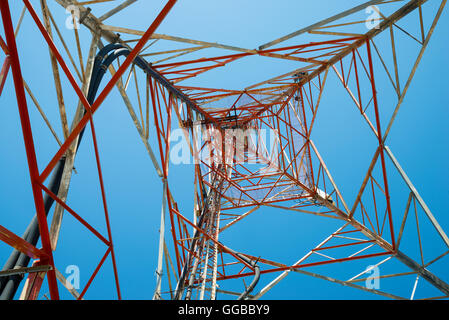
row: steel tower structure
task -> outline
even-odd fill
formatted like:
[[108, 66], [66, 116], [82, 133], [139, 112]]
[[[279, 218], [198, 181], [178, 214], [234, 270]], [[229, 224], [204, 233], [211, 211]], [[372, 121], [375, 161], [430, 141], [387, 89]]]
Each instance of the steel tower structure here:
[[[118, 4], [103, 0], [89, 1], [54, 0], [71, 14], [66, 22], [74, 29], [73, 47], [69, 42], [46, 0], [34, 1], [24, 0], [22, 13], [17, 23], [12, 22], [9, 0], [0, 0], [4, 33], [0, 39], [4, 60], [0, 78], [0, 95], [9, 76], [13, 80], [25, 146], [36, 214], [22, 238], [0, 224], [0, 239], [14, 249], [0, 274], [0, 297], [13, 299], [24, 275], [28, 274], [20, 299], [36, 299], [46, 276], [51, 299], [57, 299], [64, 285], [76, 299], [83, 299], [105, 260], [111, 257], [117, 298], [122, 298], [100, 158], [93, 116], [104, 104], [110, 92], [116, 87], [144, 145], [160, 180], [163, 194], [154, 299], [217, 299], [218, 295], [243, 299], [257, 299], [262, 297], [292, 272], [303, 274], [393, 299], [413, 298], [419, 281], [424, 281], [441, 293], [427, 298], [445, 298], [449, 296], [449, 286], [444, 279], [447, 275], [433, 272], [431, 268], [448, 254], [449, 238], [403, 169], [387, 143], [393, 125], [447, 1], [428, 0], [366, 1], [314, 24], [252, 49], [156, 33], [157, 29], [176, 4], [176, 0], [163, 1], [154, 19], [144, 31], [108, 24], [106, 20], [116, 15], [128, 19], [126, 9], [143, 1], [127, 0]], [[366, 143], [372, 148], [366, 174], [357, 181], [346, 181], [359, 189], [354, 202], [349, 204], [312, 139], [319, 122], [319, 108], [332, 81], [341, 85], [370, 133]], [[339, 224], [338, 228], [300, 258], [295, 258], [299, 242], [290, 248], [293, 262], [277, 261], [266, 254], [254, 254], [242, 245], [235, 247], [225, 233], [251, 217], [254, 212], [272, 208], [332, 220]], [[15, 40], [25, 15], [39, 31], [49, 51], [59, 116], [64, 138], [59, 137], [22, 74], [21, 51]], [[80, 292], [67, 283], [54, 258], [64, 213], [72, 216], [107, 246], [104, 255]], [[68, 197], [75, 160], [86, 127], [91, 130], [107, 233], [103, 235], [70, 206]], [[188, 81], [252, 57], [288, 63], [295, 66], [290, 71], [240, 89], [217, 89], [214, 85], [194, 86]], [[193, 214], [176, 201], [174, 189], [183, 187], [170, 182], [171, 134], [176, 127], [182, 128], [183, 138], [194, 162], [194, 177]], [[59, 145], [43, 169], [38, 169], [36, 148], [29, 113], [30, 104], [35, 105]], [[394, 285], [386, 290], [362, 285], [367, 280], [392, 281], [412, 276], [411, 296], [403, 297]], [[435, 234], [443, 249], [435, 258], [424, 259], [422, 242]], [[402, 63], [401, 57], [408, 54], [397, 43], [398, 34], [411, 39], [418, 56], [408, 63]], [[411, 222], [415, 224], [417, 257], [401, 247]], [[70, 126], [63, 92], [74, 91], [78, 105]], [[344, 279], [331, 275], [337, 265], [351, 275]], [[370, 29], [363, 18], [368, 7], [375, 16]], [[373, 269], [380, 266], [392, 272], [368, 278]], [[84, 29], [88, 33], [90, 46], [86, 49], [81, 33]], [[410, 31], [401, 25], [402, 20], [417, 30]], [[392, 104], [381, 107], [380, 96]], [[422, 231], [423, 219], [432, 227]], [[397, 181], [408, 191], [400, 194]], [[393, 97], [386, 98], [386, 83]], [[129, 92], [133, 84], [137, 92]], [[103, 11], [95, 12], [101, 4]]]

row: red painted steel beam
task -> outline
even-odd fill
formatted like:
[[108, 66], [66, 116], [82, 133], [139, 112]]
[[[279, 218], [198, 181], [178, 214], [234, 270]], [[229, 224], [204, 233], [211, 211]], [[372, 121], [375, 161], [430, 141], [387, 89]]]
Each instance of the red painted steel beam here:
[[[379, 252], [381, 253], [376, 253], [359, 256], [357, 256], [332, 260], [315, 262], [311, 263], [297, 265], [282, 267], [263, 270], [260, 271], [261, 274], [273, 273], [274, 272], [279, 272], [310, 267], [325, 265], [350, 261], [363, 259], [377, 257], [381, 256], [395, 254], [392, 252]], [[254, 276], [254, 272], [247, 272], [249, 273], [235, 274], [221, 277], [216, 280], [222, 280], [233, 279], [250, 276]]]
[[368, 38], [366, 45], [367, 45], [367, 49], [369, 64], [370, 75], [370, 79], [372, 86], [373, 97], [373, 101], [375, 112], [378, 137], [380, 152], [382, 171], [384, 182], [385, 191], [387, 208], [388, 217], [390, 229], [391, 243], [394, 251], [396, 250], [395, 239], [391, 209], [390, 199], [385, 160], [384, 150], [384, 146], [382, 138], [382, 134], [380, 121], [380, 117], [378, 107], [377, 94], [374, 76], [374, 70], [371, 52], [370, 45], [370, 41]]
[[[45, 272], [32, 272], [28, 275], [24, 290], [25, 289], [26, 289], [25, 293], [22, 293], [21, 299], [28, 300], [37, 300], [38, 298], [40, 289], [44, 281], [45, 276]], [[32, 266], [36, 267], [41, 265], [41, 261], [35, 261]]]
[[86, 285], [78, 298], [78, 300], [82, 300], [85, 294], [96, 276], [104, 262], [109, 254], [111, 250], [111, 247], [108, 247], [108, 248], [91, 276], [88, 281]]
[[[329, 47], [320, 48], [312, 50], [302, 51], [303, 48], [313, 47], [332, 44], [337, 44], [337, 47], [341, 47], [349, 45], [353, 43], [345, 43], [346, 40], [348, 42], [353, 41], [360, 40], [361, 36], [355, 37], [342, 38], [333, 40], [317, 42], [312, 42], [299, 45], [278, 48], [274, 49], [264, 50], [254, 50], [253, 52], [249, 52], [234, 54], [204, 58], [197, 59], [157, 65], [153, 66], [158, 69], [163, 68], [170, 67], [181, 66], [189, 64], [209, 62], [217, 62], [217, 60], [222, 60], [229, 59], [232, 61], [245, 57], [255, 55], [263, 55], [280, 51], [297, 50], [289, 54], [306, 53], [330, 49], [334, 48], [333, 46]], [[301, 49], [299, 52], [298, 49]]]
[[46, 255], [42, 250], [38, 249], [34, 246], [6, 228], [0, 225], [0, 240], [4, 242], [33, 259], [37, 259]]
[[121, 294], [118, 276], [118, 272], [117, 267], [114, 247], [113, 244], [112, 233], [111, 229], [108, 209], [107, 205], [106, 196], [101, 165], [99, 155], [98, 146], [94, 124], [93, 120], [92, 118], [90, 122], [92, 135], [96, 161], [97, 166], [100, 185], [103, 204], [108, 235], [108, 239], [109, 239], [112, 262], [113, 266], [114, 276], [116, 284], [118, 299], [121, 300]]
[[95, 235], [103, 242], [108, 246], [110, 246], [110, 242], [80, 216], [64, 202], [52, 192], [42, 184], [40, 184], [41, 188], [52, 198], [68, 212], [76, 219]]
[[14, 83], [20, 118], [28, 165], [37, 217], [43, 250], [47, 257], [41, 259], [42, 263], [52, 266], [52, 270], [47, 273], [48, 282], [50, 294], [52, 299], [59, 299], [59, 296], [50, 239], [46, 215], [43, 198], [42, 191], [39, 185], [39, 174], [31, 126], [23, 82], [20, 64], [11, 17], [8, 0], [2, 0], [0, 3], [0, 8], [8, 47], [11, 60], [11, 67]]

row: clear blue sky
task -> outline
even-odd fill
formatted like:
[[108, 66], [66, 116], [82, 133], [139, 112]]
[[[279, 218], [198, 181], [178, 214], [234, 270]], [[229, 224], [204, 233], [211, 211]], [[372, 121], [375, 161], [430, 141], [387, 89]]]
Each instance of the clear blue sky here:
[[[151, 299], [154, 291], [162, 191], [162, 185], [117, 91], [114, 89], [95, 116], [95, 120], [123, 297], [127, 299]], [[445, 204], [449, 194], [447, 183], [449, 176], [449, 150], [448, 67], [445, 63], [449, 49], [449, 16], [446, 8], [415, 77], [387, 142], [443, 228], [449, 231], [449, 213]], [[253, 48], [351, 7], [361, 1], [217, 1], [179, 1], [156, 32], [249, 48]], [[334, 75], [330, 79], [319, 113], [313, 139], [347, 202], [351, 207], [374, 152], [372, 135]], [[264, 209], [249, 217], [228, 234], [223, 233], [221, 241], [231, 248], [288, 264], [294, 262], [342, 224], [314, 216], [294, 214], [272, 209]], [[0, 120], [0, 196], [1, 224], [18, 234], [22, 234], [33, 215], [34, 206], [11, 74], [9, 74], [0, 102], [2, 113]], [[62, 135], [47, 48], [26, 12], [18, 38], [23, 75], [60, 136]], [[106, 236], [106, 230], [90, 132], [88, 129], [76, 160], [77, 174], [73, 175], [68, 201], [69, 205]], [[81, 287], [85, 284], [107, 248], [66, 213], [54, 261], [62, 273], [68, 265], [78, 265], [81, 272]], [[251, 84], [294, 69], [294, 64], [249, 59], [229, 68], [191, 80], [192, 84], [213, 87], [239, 89]], [[263, 298], [272, 299], [376, 299], [375, 295], [297, 274], [292, 274]], [[126, 9], [125, 14], [106, 20], [108, 24], [144, 30], [163, 6], [141, 0], [137, 6]], [[170, 167], [170, 185], [177, 201], [190, 218], [193, 195], [192, 189], [193, 165]], [[40, 171], [57, 149], [57, 145], [29, 98], [28, 100]], [[116, 299], [111, 262], [109, 257], [86, 295], [88, 299]], [[377, 59], [375, 68], [383, 127], [394, 106], [394, 97], [384, 71]], [[402, 87], [419, 48], [415, 43], [396, 29], [395, 33], [400, 61]], [[389, 164], [394, 212], [395, 228], [399, 228], [408, 194]], [[444, 252], [444, 247], [425, 222], [421, 211], [422, 228], [430, 235], [423, 243], [427, 260]], [[53, 13], [68, 41], [71, 49], [75, 52], [73, 33], [63, 29], [66, 13], [50, 0]], [[70, 122], [77, 104], [74, 93], [69, 90], [67, 80], [62, 75], [65, 99]], [[414, 275], [394, 284], [403, 296], [409, 297], [413, 285]], [[431, 270], [444, 280], [449, 281], [447, 257]], [[420, 35], [414, 15], [398, 24], [414, 34]], [[427, 31], [439, 1], [430, 1], [425, 6]], [[420, 281], [416, 297], [440, 294]], [[6, 244], [0, 243], [1, 265], [12, 251]], [[90, 37], [83, 28], [80, 34], [86, 58]], [[353, 275], [381, 258], [354, 264]], [[14, 22], [18, 19], [23, 6], [10, 1]], [[417, 238], [411, 229], [409, 238], [404, 238], [404, 246], [416, 247]], [[345, 263], [333, 266], [332, 275], [346, 275]], [[306, 35], [284, 43], [288, 45], [311, 41], [312, 36]], [[255, 291], [259, 290], [273, 278], [273, 274], [263, 277]], [[96, 5], [92, 11], [98, 16], [105, 11], [104, 5]], [[385, 37], [380, 36], [375, 43], [385, 47]], [[69, 294], [60, 286], [61, 298], [70, 298]], [[241, 281], [230, 286], [237, 291], [243, 287]], [[389, 283], [381, 281], [381, 289], [387, 290]], [[150, 140], [155, 151], [157, 147], [154, 136]], [[49, 290], [45, 283], [40, 296]], [[389, 270], [386, 266], [381, 272], [387, 274]], [[39, 1], [32, 4], [38, 9]]]

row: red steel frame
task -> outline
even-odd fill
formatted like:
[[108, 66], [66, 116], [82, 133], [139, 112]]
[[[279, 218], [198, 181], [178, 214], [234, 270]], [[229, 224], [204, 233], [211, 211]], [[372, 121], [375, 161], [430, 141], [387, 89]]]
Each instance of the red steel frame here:
[[58, 299], [59, 296], [54, 268], [53, 254], [52, 253], [47, 222], [45, 212], [42, 192], [39, 185], [39, 172], [37, 164], [36, 156], [31, 127], [21, 72], [20, 63], [18, 55], [8, 1], [1, 1], [0, 6], [5, 32], [9, 55], [11, 60], [11, 66], [21, 122], [22, 129], [26, 151], [31, 182], [36, 210], [37, 217], [39, 224], [39, 231], [41, 236], [43, 249], [42, 253], [39, 257], [42, 263], [49, 264], [54, 269], [48, 272], [48, 281], [50, 293], [52, 299]]
[[[198, 186], [205, 185], [209, 188], [213, 189], [207, 178], [214, 174], [221, 176], [228, 184], [251, 200], [242, 203], [242, 197], [232, 200], [227, 196], [225, 191], [221, 192], [223, 221], [233, 216], [226, 213], [230, 210], [247, 207], [255, 208], [279, 204], [294, 200], [300, 200], [301, 204], [295, 208], [304, 208], [315, 205], [307, 200], [315, 196], [320, 184], [327, 194], [325, 172], [320, 160], [318, 169], [314, 171], [314, 163], [319, 156], [313, 160], [310, 138], [327, 74], [323, 80], [318, 74], [318, 97], [314, 98], [311, 81], [299, 85], [294, 83], [294, 77], [288, 76], [276, 81], [287, 92], [284, 97], [264, 103], [255, 98], [258, 93], [271, 91], [272, 87], [239, 91], [208, 88], [178, 87], [188, 94], [193, 101], [205, 101], [234, 96], [235, 103], [222, 109], [204, 109], [214, 120], [203, 121], [203, 125], [220, 129], [225, 123], [221, 120], [233, 112], [237, 114], [238, 122], [258, 129], [267, 128], [279, 131], [280, 150], [276, 158], [280, 165], [279, 177], [274, 183], [263, 179], [269, 176], [260, 171], [252, 172], [250, 167], [238, 162], [228, 163], [237, 178], [231, 178], [218, 170], [218, 166], [201, 161], [202, 170], [196, 165], [196, 174]], [[395, 243], [383, 146], [372, 59], [369, 41], [366, 41], [367, 55], [365, 62], [358, 49], [354, 49], [346, 75], [342, 59], [339, 63], [343, 77], [335, 70], [344, 86], [353, 97], [348, 85], [351, 72], [355, 77], [360, 107], [361, 105], [361, 86], [362, 76], [357, 66], [357, 59], [363, 66], [367, 80], [372, 90], [373, 107], [375, 111], [375, 132], [379, 142], [377, 149], [381, 157], [383, 189], [370, 173], [374, 210], [380, 205], [375, 196], [374, 182], [385, 196], [386, 208], [391, 243], [380, 241], [382, 252], [372, 253], [321, 261], [281, 266], [277, 263], [264, 259], [258, 260], [263, 264], [278, 267], [262, 269], [261, 274], [335, 263], [395, 254]], [[200, 150], [194, 150], [194, 133], [188, 125], [193, 123], [192, 111], [184, 108], [181, 115], [172, 96], [156, 83], [150, 80], [150, 90], [164, 176], [167, 180], [169, 142], [172, 114], [172, 109], [176, 112], [179, 122], [187, 124], [186, 138], [190, 137], [190, 146], [192, 153], [197, 154]], [[176, 263], [179, 276], [188, 252], [196, 257], [196, 254], [189, 249], [192, 236], [188, 231], [188, 226], [192, 227], [208, 240], [218, 245], [224, 253], [229, 253], [223, 245], [215, 240], [212, 235], [200, 229], [180, 212], [170, 196], [168, 200], [172, 238], [174, 244]], [[212, 58], [207, 58], [154, 66], [164, 75], [174, 75], [195, 76], [204, 71], [250, 55], [246, 53]], [[334, 189], [331, 193], [337, 193], [334, 209], [323, 213], [324, 216], [335, 216], [352, 222], [356, 229], [349, 232], [370, 232], [381, 238], [385, 224], [385, 217], [381, 231], [377, 210], [375, 210], [376, 228], [373, 224], [359, 197], [357, 201], [362, 207], [362, 224], [353, 218], [354, 213], [340, 208], [342, 200], [338, 191]], [[287, 51], [290, 57], [298, 57], [292, 54], [318, 53], [320, 57], [336, 54], [335, 46], [341, 49], [349, 46], [360, 37], [355, 37], [270, 50], [266, 52]], [[229, 262], [221, 262], [218, 280], [225, 280], [255, 275], [253, 268], [234, 256]], [[276, 187], [288, 186], [295, 183], [303, 192], [294, 197], [269, 199], [270, 192]], [[292, 124], [292, 112], [288, 106], [297, 91], [300, 95], [300, 119], [304, 122], [301, 128]], [[324, 243], [312, 250], [314, 252], [378, 242], [374, 240], [368, 240], [326, 247], [321, 247]], [[254, 190], [267, 192], [262, 199], [255, 199], [245, 189], [249, 184]], [[301, 167], [309, 173], [308, 181], [301, 181], [294, 177], [301, 171]], [[185, 65], [200, 64], [213, 61], [214, 65], [195, 68], [182, 69]], [[243, 266], [238, 273], [226, 271], [228, 265], [235, 269], [236, 263]], [[235, 107], [243, 95], [252, 100], [244, 105]], [[294, 140], [293, 135], [303, 138], [303, 143], [299, 146]], [[244, 218], [243, 215], [234, 219], [230, 225]], [[283, 153], [287, 153], [290, 162], [288, 166]], [[298, 59], [318, 61], [316, 57]], [[365, 185], [361, 187], [360, 196], [365, 191]], [[201, 147], [202, 151], [209, 146], [205, 143]], [[255, 150], [250, 148], [253, 156], [257, 156]], [[247, 268], [253, 269], [249, 272], [243, 272]], [[171, 194], [167, 183], [167, 194]], [[176, 82], [178, 77], [169, 79]], [[372, 128], [371, 122], [365, 117]]]
[[[170, 63], [156, 64], [152, 67], [196, 104], [196, 110], [186, 107], [180, 108], [182, 103], [157, 81], [149, 76], [148, 80], [164, 182], [168, 180], [170, 141], [171, 130], [175, 119], [186, 128], [184, 133], [194, 157], [200, 152], [208, 151], [213, 158], [220, 149], [225, 170], [216, 163], [201, 159], [195, 166], [195, 184], [200, 189], [205, 187], [218, 194], [221, 200], [217, 222], [231, 221], [223, 227], [216, 227], [213, 234], [207, 233], [182, 214], [166, 183], [167, 202], [178, 277], [189, 254], [205, 261], [196, 251], [191, 251], [192, 237], [188, 230], [196, 230], [204, 239], [219, 248], [220, 260], [217, 280], [223, 280], [254, 276], [255, 268], [219, 242], [218, 234], [262, 206], [293, 209], [312, 214], [308, 209], [319, 203], [329, 210], [318, 215], [345, 221], [345, 225], [312, 250], [299, 263], [288, 265], [245, 254], [249, 258], [259, 262], [263, 274], [397, 254], [382, 130], [370, 40], [362, 36], [348, 36], [337, 39], [306, 44]], [[108, 246], [107, 250], [80, 295], [81, 300], [110, 253], [112, 258], [117, 294], [120, 300], [121, 295], [104, 185], [93, 117], [116, 83], [122, 76], [176, 2], [169, 0], [91, 106], [86, 99], [42, 23], [28, 0], [22, 0], [87, 112], [41, 173], [38, 169], [19, 61], [7, 0], [0, 0], [6, 43], [0, 37], [0, 45], [7, 56], [0, 74], [0, 94], [10, 67], [13, 75], [36, 208], [43, 249], [38, 249], [0, 225], [0, 239], [44, 264], [50, 265], [53, 269], [47, 273], [51, 299], [58, 299], [58, 293], [48, 227], [43, 205], [42, 191], [44, 191]], [[377, 139], [376, 151], [353, 206], [349, 209], [331, 178], [318, 152], [310, 139], [329, 70], [334, 71]], [[44, 182], [89, 121], [91, 129], [108, 234], [105, 238], [71, 208], [44, 186]], [[205, 131], [216, 129], [223, 135], [228, 117], [235, 113], [237, 125], [244, 128], [269, 129], [277, 132], [279, 147], [276, 155], [277, 173], [252, 168], [233, 155], [229, 161], [222, 149], [227, 142], [224, 137], [213, 146], [205, 141], [198, 149], [194, 142], [197, 138], [192, 126], [195, 114], [204, 117], [200, 122]], [[205, 72], [254, 55], [292, 60], [314, 64], [301, 76], [289, 74], [240, 90], [230, 90], [182, 86], [177, 83]], [[359, 245], [379, 245], [381, 252], [361, 254], [365, 249], [339, 258], [311, 261], [313, 254], [344, 248], [348, 249]], [[351, 243], [324, 245], [343, 234], [356, 232], [366, 236], [366, 240], [358, 240]], [[245, 160], [257, 158], [265, 165], [270, 165], [270, 159], [261, 157], [254, 143], [248, 146]], [[349, 48], [350, 54], [316, 75], [317, 83], [307, 75], [318, 71], [330, 61]], [[234, 103], [218, 108], [208, 108], [207, 104], [224, 98], [233, 99]], [[211, 176], [218, 176], [227, 185], [222, 189], [213, 187]], [[362, 84], [369, 86], [369, 102], [365, 109]], [[376, 123], [371, 122], [366, 112], [371, 105]], [[296, 194], [285, 193], [278, 188], [288, 189], [293, 184]], [[200, 191], [196, 201], [204, 206], [206, 200]], [[380, 165], [381, 177], [374, 177], [374, 166]], [[325, 199], [319, 191], [335, 198], [333, 202]], [[240, 195], [237, 199], [226, 192], [236, 190]], [[247, 213], [232, 214], [244, 208], [251, 208]], [[389, 230], [389, 239], [384, 239], [386, 225]], [[361, 49], [366, 46], [366, 57], [362, 57]], [[349, 85], [356, 86], [356, 96], [352, 92]], [[385, 208], [384, 217], [380, 216], [380, 208]], [[380, 192], [384, 197], [384, 201], [375, 195]]]
[[[40, 173], [38, 168], [27, 104], [20, 65], [11, 17], [8, 0], [0, 0], [0, 6], [6, 38], [6, 43], [1, 39], [1, 47], [7, 55], [0, 76], [2, 89], [9, 67], [11, 66], [17, 99], [31, 182], [43, 249], [38, 249], [4, 227], [0, 225], [0, 239], [34, 259], [39, 259], [39, 264], [51, 266], [51, 270], [47, 272], [48, 283], [51, 299], [59, 299], [59, 296], [52, 250], [49, 235], [49, 231], [44, 206], [42, 190], [46, 192], [59, 204], [99, 238], [108, 248], [80, 295], [78, 299], [82, 299], [108, 255], [111, 254], [118, 299], [121, 299], [121, 294], [108, 211], [96, 136], [93, 116], [112, 89], [153, 33], [176, 2], [176, 0], [169, 0], [116, 73], [101, 92], [94, 103], [90, 105], [82, 92], [31, 4], [28, 0], [23, 0], [24, 3], [56, 59], [66, 75], [72, 87], [76, 92], [87, 112], [54, 156], [44, 170]], [[108, 237], [104, 237], [71, 208], [44, 186], [44, 182], [55, 166], [89, 121], [90, 123], [95, 153], [107, 229]], [[42, 282], [41, 281], [34, 284], [36, 291]]]

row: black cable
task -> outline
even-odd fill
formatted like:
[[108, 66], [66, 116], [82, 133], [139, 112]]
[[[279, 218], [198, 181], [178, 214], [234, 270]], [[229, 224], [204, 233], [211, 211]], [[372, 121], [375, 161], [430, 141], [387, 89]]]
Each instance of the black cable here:
[[[104, 59], [107, 54], [113, 50], [121, 49], [124, 46], [116, 44], [109, 44], [99, 51], [95, 59], [92, 74], [90, 81], [89, 90], [87, 100], [90, 104], [93, 104], [100, 83], [104, 75], [100, 70], [104, 70]], [[21, 282], [23, 279], [23, 275], [10, 275], [12, 276], [0, 277], [0, 300], [9, 300], [13, 299]], [[2, 271], [16, 268], [27, 267], [31, 259], [26, 255], [15, 249], [14, 249], [2, 269]], [[66, 159], [64, 155], [58, 162], [53, 171], [48, 188], [53, 193], [58, 195]], [[37, 216], [35, 215], [28, 226], [22, 238], [31, 244], [36, 246], [40, 236]], [[55, 200], [45, 193], [44, 198], [45, 215], [47, 216]], [[115, 59], [106, 59], [108, 64], [106, 68], [120, 55], [113, 55]], [[80, 144], [84, 132], [84, 128], [80, 133], [78, 141], [78, 148]]]
[[253, 290], [257, 284], [260, 278], [260, 268], [257, 264], [257, 261], [252, 260], [248, 258], [242, 254], [236, 252], [231, 249], [227, 248], [229, 250], [234, 253], [247, 263], [254, 267], [255, 275], [253, 280], [243, 293], [239, 296], [237, 300], [246, 300], [248, 296]]

